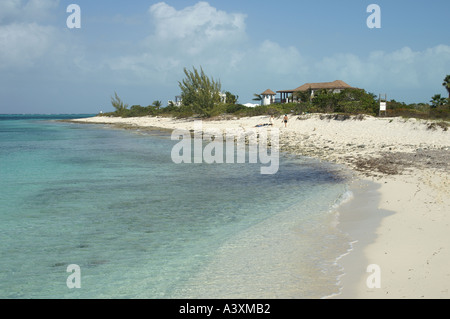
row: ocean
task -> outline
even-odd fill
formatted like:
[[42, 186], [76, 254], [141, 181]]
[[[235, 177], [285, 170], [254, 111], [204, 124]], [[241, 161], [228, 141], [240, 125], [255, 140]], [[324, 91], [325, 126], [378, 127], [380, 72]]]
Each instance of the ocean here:
[[[192, 298], [322, 298], [339, 292], [339, 279], [344, 272], [335, 261], [350, 249], [349, 238], [338, 230], [336, 208], [348, 194], [345, 170], [340, 166], [305, 157], [281, 154], [278, 174], [261, 176], [259, 164], [175, 164], [171, 158], [171, 150], [177, 142], [172, 141], [168, 132], [118, 129], [110, 126], [67, 123], [58, 120], [84, 117], [90, 115], [0, 115], [0, 298], [12, 299], [147, 298], [151, 299]], [[79, 270], [68, 269], [69, 265], [77, 265]], [[69, 283], [79, 283], [75, 288]]]

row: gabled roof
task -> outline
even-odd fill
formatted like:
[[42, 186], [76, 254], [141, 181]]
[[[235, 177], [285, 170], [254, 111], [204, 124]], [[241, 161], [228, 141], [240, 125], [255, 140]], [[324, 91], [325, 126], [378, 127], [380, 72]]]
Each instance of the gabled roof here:
[[262, 93], [260, 94], [263, 95], [275, 95], [277, 94], [272, 91], [273, 90], [268, 89]]
[[307, 83], [293, 90], [295, 92], [302, 91], [306, 91], [310, 89], [315, 89], [313, 90], [322, 89], [341, 89], [354, 88], [349, 85], [343, 81], [339, 80], [337, 80], [333, 82], [311, 83]]

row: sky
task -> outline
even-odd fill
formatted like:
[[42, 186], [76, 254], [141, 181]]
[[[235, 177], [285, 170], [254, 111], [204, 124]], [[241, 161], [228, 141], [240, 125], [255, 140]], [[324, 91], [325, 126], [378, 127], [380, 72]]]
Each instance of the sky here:
[[[251, 103], [254, 94], [270, 89], [274, 91], [298, 88], [305, 83], [342, 80], [351, 85], [375, 94], [387, 94], [388, 99], [411, 103], [429, 102], [434, 94], [448, 95], [441, 82], [450, 71], [450, 1], [446, 0], [344, 0], [340, 1], [328, 0], [305, 1], [299, 0], [213, 0], [207, 1], [173, 0], [160, 1], [144, 0], [0, 0], [0, 113], [80, 114], [112, 111], [111, 96], [116, 92], [126, 104], [148, 106], [158, 99], [165, 105], [181, 92], [177, 83], [184, 78], [183, 70], [202, 67], [206, 74], [221, 82], [223, 90], [239, 96], [239, 103]], [[367, 11], [370, 4], [377, 4], [380, 10], [379, 19], [373, 19], [374, 11]], [[80, 9], [79, 19], [72, 19], [75, 12], [66, 8], [75, 3]], [[380, 23], [381, 28], [369, 28], [368, 20]], [[68, 20], [79, 23], [80, 28], [69, 28]]]

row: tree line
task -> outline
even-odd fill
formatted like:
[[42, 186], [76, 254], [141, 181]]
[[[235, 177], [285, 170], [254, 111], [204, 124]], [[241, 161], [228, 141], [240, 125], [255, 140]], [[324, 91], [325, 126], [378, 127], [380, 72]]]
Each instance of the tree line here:
[[[127, 117], [154, 116], [159, 115], [179, 117], [202, 117], [207, 118], [227, 114], [239, 117], [244, 116], [272, 115], [277, 116], [288, 113], [293, 114], [318, 113], [334, 113], [378, 115], [379, 109], [379, 102], [376, 95], [361, 89], [346, 89], [337, 94], [325, 89], [316, 91], [311, 99], [311, 91], [297, 92], [291, 98], [291, 103], [264, 105], [253, 107], [247, 107], [238, 103], [238, 96], [228, 91], [221, 93], [222, 86], [220, 81], [206, 75], [202, 67], [199, 71], [195, 67], [191, 70], [184, 68], [185, 78], [178, 83], [181, 91], [181, 106], [177, 106], [173, 103], [169, 103], [166, 107], [162, 107], [162, 101], [156, 101], [145, 107], [138, 105], [129, 106], [122, 101], [116, 92], [110, 101], [115, 111], [104, 115]], [[450, 75], [447, 75], [442, 84], [449, 93], [449, 98], [444, 98], [438, 93], [431, 98], [430, 104], [420, 103], [407, 104], [393, 100], [387, 102], [387, 116], [396, 116], [450, 119]], [[260, 96], [256, 94], [255, 100], [261, 100]]]

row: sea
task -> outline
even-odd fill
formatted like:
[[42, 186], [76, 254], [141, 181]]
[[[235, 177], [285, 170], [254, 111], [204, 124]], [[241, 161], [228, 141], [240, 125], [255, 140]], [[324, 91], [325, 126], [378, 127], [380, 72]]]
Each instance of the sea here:
[[351, 249], [350, 239], [337, 228], [339, 215], [336, 209], [349, 195], [346, 171], [340, 166], [301, 156], [281, 154], [278, 173], [271, 175], [261, 175], [259, 164], [175, 164], [171, 158], [171, 150], [177, 142], [170, 139], [170, 132], [158, 130], [121, 129], [106, 125], [69, 123], [61, 120], [93, 116], [89, 114], [68, 115], [0, 115], [0, 299], [86, 299], [265, 298], [313, 299], [338, 294], [340, 290], [340, 278], [344, 272], [337, 260]]

